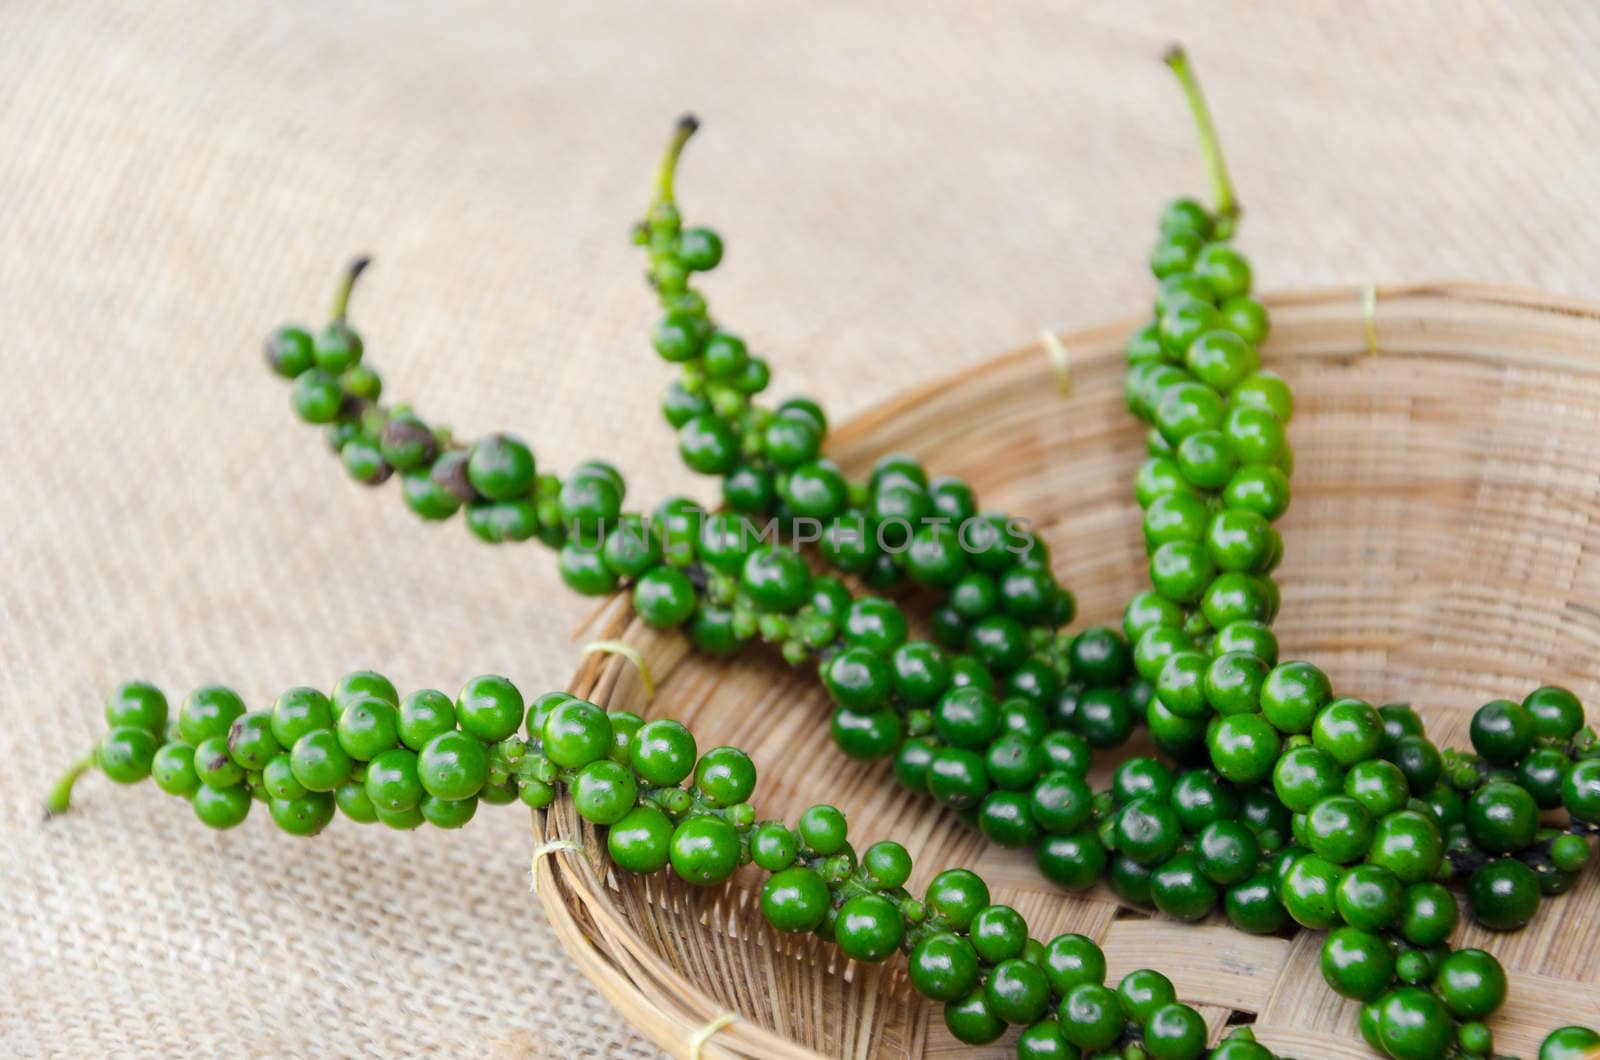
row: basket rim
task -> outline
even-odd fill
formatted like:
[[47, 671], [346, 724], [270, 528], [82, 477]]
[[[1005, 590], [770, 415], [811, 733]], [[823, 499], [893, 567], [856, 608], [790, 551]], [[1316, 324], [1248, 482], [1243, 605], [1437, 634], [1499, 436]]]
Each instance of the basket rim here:
[[[1600, 322], [1600, 300], [1515, 285], [1463, 280], [1442, 280], [1387, 284], [1335, 285], [1285, 289], [1259, 293], [1259, 300], [1271, 310], [1323, 306], [1332, 308], [1347, 304], [1370, 305], [1374, 318], [1379, 307], [1399, 301], [1429, 303], [1440, 302], [1527, 311]], [[829, 431], [829, 444], [851, 443], [908, 407], [915, 406], [962, 383], [969, 372], [1011, 365], [1041, 355], [1040, 339], [995, 355], [991, 355], [922, 384], [915, 385], [868, 407]], [[1127, 335], [1148, 317], [1140, 312], [1095, 325], [1045, 333], [1069, 347], [1095, 347]], [[1316, 357], [1345, 358], [1354, 351], [1346, 351], [1274, 353], [1303, 360]], [[1600, 371], [1600, 348], [1592, 354], [1593, 367]]]
[[[641, 1033], [673, 1056], [735, 1058], [821, 1058], [825, 1055], [804, 1047], [761, 1025], [738, 1017], [725, 1024], [726, 1008], [697, 984], [684, 979], [643, 940], [632, 936], [624, 956], [629, 967], [592, 944], [584, 924], [623, 928], [604, 896], [609, 866], [597, 832], [564, 803], [530, 813], [535, 850], [548, 852], [552, 842], [579, 857], [563, 858], [535, 855], [531, 868], [535, 892], [564, 948], [596, 988]], [[1311, 351], [1277, 351], [1275, 357], [1344, 360], [1372, 351], [1375, 330], [1381, 337], [1385, 309], [1415, 317], [1438, 305], [1519, 311], [1538, 317], [1553, 316], [1600, 323], [1600, 301], [1513, 285], [1451, 280], [1385, 284], [1332, 285], [1263, 292], [1257, 297], [1270, 309], [1358, 309], [1366, 334], [1353, 328], [1350, 344]], [[1044, 338], [1001, 353], [980, 358], [869, 406], [830, 431], [830, 448], [852, 447], [904, 411], [969, 382], [974, 374], [1041, 358]], [[1147, 318], [1145, 314], [1132, 314], [1099, 324], [1044, 334], [1081, 354], [1084, 361], [1121, 355], [1121, 340]], [[630, 663], [604, 654], [583, 654], [567, 689], [588, 688], [591, 696], [610, 691]], [[626, 593], [616, 593], [597, 606], [573, 631], [574, 642], [597, 630], [608, 638], [625, 629], [632, 614]], [[1600, 346], [1581, 350], [1576, 361], [1534, 356], [1530, 362], [1554, 369], [1600, 373]], [[635, 980], [636, 973], [674, 984], [675, 996], [646, 996]], [[1505, 351], [1490, 355], [1452, 349], [1450, 357], [1504, 363]], [[1392, 356], [1424, 356], [1417, 352], [1385, 352]]]

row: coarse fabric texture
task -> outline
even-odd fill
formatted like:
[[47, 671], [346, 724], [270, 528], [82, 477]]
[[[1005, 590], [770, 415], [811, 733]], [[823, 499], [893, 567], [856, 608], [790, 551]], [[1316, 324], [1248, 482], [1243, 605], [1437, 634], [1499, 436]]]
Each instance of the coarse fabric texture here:
[[459, 525], [421, 528], [389, 485], [376, 495], [353, 485], [260, 363], [260, 338], [284, 318], [319, 324], [340, 265], [355, 251], [378, 255], [353, 313], [390, 393], [469, 436], [500, 427], [528, 436], [551, 469], [603, 455], [628, 474], [635, 506], [710, 488], [682, 472], [656, 407], [668, 374], [645, 342], [654, 311], [626, 230], [642, 209], [662, 136], [684, 108], [706, 120], [679, 184], [687, 215], [723, 230], [730, 253], [709, 287], [720, 316], [774, 362], [777, 393], [812, 392], [837, 418], [1052, 328], [1126, 315], [1149, 296], [1141, 259], [1163, 200], [1205, 188], [1187, 114], [1157, 56], [1171, 39], [1186, 41], [1206, 82], [1250, 217], [1243, 242], [1265, 287], [1463, 277], [1589, 294], [1600, 269], [1600, 159], [1593, 134], [1600, 13], [1592, 4], [1308, 4], [814, 3], [796, 8], [734, 3], [7, 3], [0, 10], [1, 317], [9, 330], [0, 390], [7, 504], [0, 522], [0, 739], [2, 1055], [654, 1054], [573, 970], [528, 895], [526, 815], [488, 808], [463, 832], [398, 834], [337, 823], [315, 842], [285, 840], [262, 816], [217, 835], [151, 785], [125, 791], [89, 776], [71, 816], [41, 824], [38, 800], [56, 771], [100, 733], [100, 699], [118, 679], [143, 675], [178, 697], [198, 682], [225, 680], [261, 708], [281, 689], [368, 665], [412, 689], [503, 671], [530, 692], [566, 684], [578, 659], [570, 633], [592, 606], [564, 590], [544, 549], [482, 546]]

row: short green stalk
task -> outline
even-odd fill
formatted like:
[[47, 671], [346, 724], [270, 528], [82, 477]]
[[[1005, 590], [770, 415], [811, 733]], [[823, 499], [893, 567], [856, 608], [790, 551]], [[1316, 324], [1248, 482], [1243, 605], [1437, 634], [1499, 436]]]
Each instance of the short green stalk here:
[[691, 114], [685, 114], [678, 120], [657, 172], [656, 191], [656, 200], [658, 204], [674, 205], [674, 182], [676, 169], [682, 150], [699, 126], [698, 119]]
[[73, 788], [78, 778], [96, 765], [96, 754], [92, 751], [71, 764], [46, 796], [45, 809], [47, 817], [66, 812], [70, 806], [70, 800]]
[[343, 323], [347, 317], [349, 302], [356, 283], [362, 273], [371, 263], [371, 258], [364, 256], [355, 259], [348, 267], [345, 275], [336, 292], [331, 318], [334, 323]]
[[1164, 60], [1177, 77], [1190, 106], [1200, 136], [1202, 152], [1213, 184], [1215, 199], [1215, 210], [1218, 220], [1229, 225], [1240, 216], [1241, 211], [1222, 151], [1210, 110], [1188, 57], [1182, 46], [1175, 45], [1164, 55]]

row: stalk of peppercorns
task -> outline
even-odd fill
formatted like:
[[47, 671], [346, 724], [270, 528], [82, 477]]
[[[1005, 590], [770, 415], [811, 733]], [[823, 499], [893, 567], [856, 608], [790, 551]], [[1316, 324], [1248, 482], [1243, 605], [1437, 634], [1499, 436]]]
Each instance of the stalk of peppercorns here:
[[[564, 794], [584, 820], [606, 828], [606, 851], [618, 869], [644, 875], [670, 867], [679, 878], [698, 886], [717, 886], [750, 863], [768, 874], [761, 891], [761, 914], [777, 931], [817, 934], [854, 960], [876, 964], [904, 951], [911, 983], [921, 994], [944, 1005], [945, 1024], [964, 1043], [990, 1043], [1012, 1026], [1021, 1027], [1016, 1050], [1024, 1060], [1133, 1049], [1155, 1060], [1271, 1060], [1245, 1027], [1208, 1052], [1203, 1018], [1177, 999], [1170, 979], [1153, 969], [1138, 969], [1108, 987], [1105, 956], [1093, 940], [1075, 933], [1037, 941], [1016, 909], [994, 902], [982, 878], [959, 867], [936, 874], [920, 900], [906, 888], [914, 865], [904, 846], [888, 840], [856, 852], [843, 814], [830, 805], [813, 805], [795, 823], [758, 819], [751, 803], [757, 772], [748, 754], [726, 745], [700, 753], [693, 734], [679, 722], [602, 709], [566, 693], [548, 693], [528, 703], [509, 680], [492, 674], [471, 679], [454, 698], [427, 688], [402, 697], [384, 676], [363, 670], [343, 677], [328, 696], [308, 686], [287, 690], [269, 710], [248, 712], [236, 692], [214, 684], [186, 696], [175, 721], [162, 691], [143, 681], [118, 685], [105, 704], [109, 729], [91, 760], [111, 780], [130, 785], [151, 776], [163, 791], [187, 799], [202, 823], [224, 829], [240, 824], [260, 801], [281, 830], [301, 837], [320, 833], [338, 810], [351, 820], [409, 830], [423, 825], [458, 828], [472, 819], [480, 802], [546, 808]], [[66, 810], [80, 764], [51, 793], [51, 810]]]
[[679, 454], [691, 470], [720, 477], [726, 508], [756, 519], [776, 518], [781, 526], [808, 519], [815, 524], [820, 555], [836, 570], [859, 577], [870, 589], [887, 590], [909, 581], [930, 590], [939, 604], [931, 621], [936, 638], [948, 648], [981, 654], [1021, 654], [1020, 643], [1046, 644], [1075, 614], [1073, 595], [1056, 581], [1047, 559], [1020, 522], [1005, 513], [981, 513], [972, 487], [954, 476], [930, 477], [912, 457], [892, 453], [879, 461], [865, 481], [851, 482], [821, 454], [829, 423], [817, 401], [800, 396], [768, 409], [756, 402], [772, 376], [766, 360], [751, 356], [744, 340], [712, 319], [704, 296], [690, 286], [694, 276], [714, 270], [723, 258], [723, 240], [712, 228], [684, 226], [676, 200], [676, 172], [683, 149], [699, 123], [688, 115], [678, 122], [658, 170], [654, 199], [633, 235], [650, 257], [646, 275], [664, 312], [652, 335], [656, 353], [680, 369], [662, 405], [666, 419], [679, 434]]
[[[1541, 687], [1520, 704], [1496, 700], [1476, 712], [1471, 733], [1477, 756], [1438, 752], [1411, 709], [1333, 697], [1326, 675], [1306, 662], [1276, 663], [1276, 645], [1254, 631], [1276, 613], [1278, 594], [1269, 574], [1282, 556], [1282, 540], [1270, 524], [1287, 508], [1292, 458], [1284, 430], [1294, 404], [1283, 380], [1260, 370], [1256, 346], [1268, 335], [1268, 314], [1249, 296], [1252, 270], [1230, 243], [1239, 210], [1204, 99], [1181, 50], [1168, 56], [1194, 111], [1218, 196], [1215, 213], [1187, 199], [1165, 209], [1150, 266], [1160, 282], [1155, 318], [1129, 341], [1128, 405], [1150, 424], [1149, 457], [1137, 477], [1153, 591], [1130, 605], [1125, 620], [1137, 670], [1156, 687], [1146, 721], [1161, 748], [1181, 761], [1201, 759], [1236, 786], [1270, 783], [1278, 806], [1252, 834], [1225, 819], [1210, 821], [1189, 846], [1178, 814], [1188, 798], [1162, 794], [1171, 777], [1149, 762], [1133, 773], [1144, 791], [1118, 776], [1115, 818], [1102, 818], [1114, 889], [1185, 920], [1206, 914], [1217, 902], [1216, 884], [1238, 874], [1226, 897], [1230, 920], [1248, 930], [1278, 930], [1288, 917], [1302, 926], [1332, 930], [1323, 947], [1323, 975], [1340, 994], [1365, 1001], [1360, 1025], [1369, 1044], [1393, 1057], [1488, 1056], [1493, 1038], [1483, 1021], [1505, 997], [1505, 973], [1487, 952], [1448, 950], [1458, 908], [1442, 881], [1466, 873], [1469, 907], [1480, 922], [1505, 930], [1526, 924], [1544, 893], [1567, 890], [1590, 855], [1585, 839], [1600, 808], [1600, 765], [1590, 765], [1594, 742], [1576, 698], [1562, 688]], [[1538, 811], [1564, 805], [1572, 822], [1566, 832], [1538, 827]], [[1542, 1052], [1555, 1052], [1593, 1032], [1569, 1028], [1553, 1034]], [[1255, 847], [1279, 846], [1270, 858], [1251, 857]], [[1237, 622], [1251, 623], [1246, 637], [1228, 635]]]

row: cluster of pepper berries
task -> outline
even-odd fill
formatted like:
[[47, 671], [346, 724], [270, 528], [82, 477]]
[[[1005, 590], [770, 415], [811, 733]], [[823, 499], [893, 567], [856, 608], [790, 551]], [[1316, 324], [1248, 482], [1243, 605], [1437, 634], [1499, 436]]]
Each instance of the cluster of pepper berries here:
[[[1216, 211], [1179, 199], [1163, 211], [1150, 265], [1159, 282], [1153, 320], [1129, 340], [1128, 407], [1149, 424], [1148, 458], [1136, 477], [1152, 585], [1125, 609], [1122, 629], [1060, 633], [1075, 611], [1070, 592], [1054, 581], [1045, 544], [1004, 513], [980, 513], [971, 488], [896, 453], [855, 484], [821, 455], [828, 420], [809, 398], [759, 407], [771, 369], [712, 319], [690, 280], [721, 262], [721, 237], [681, 223], [672, 190], [678, 158], [695, 125], [680, 123], [658, 176], [655, 202], [636, 232], [665, 315], [653, 333], [656, 352], [682, 368], [663, 405], [689, 468], [721, 477], [726, 511], [712, 514], [674, 498], [649, 517], [623, 511], [625, 483], [611, 465], [591, 460], [563, 479], [538, 473], [530, 448], [505, 434], [464, 447], [405, 408], [387, 408], [346, 309], [362, 260], [350, 270], [327, 329], [279, 328], [268, 341], [268, 363], [294, 382], [293, 405], [303, 420], [322, 425], [353, 478], [375, 485], [400, 472], [405, 500], [423, 518], [442, 519], [465, 507], [468, 526], [487, 542], [539, 539], [559, 550], [563, 579], [586, 594], [630, 585], [636, 611], [655, 627], [683, 626], [701, 649], [723, 654], [759, 637], [795, 664], [814, 663], [835, 703], [834, 739], [857, 758], [893, 756], [899, 781], [968, 816], [994, 842], [1034, 849], [1044, 875], [1073, 890], [1106, 878], [1122, 898], [1192, 921], [1221, 906], [1240, 929], [1276, 933], [1292, 923], [1326, 931], [1322, 973], [1338, 993], [1362, 1001], [1362, 1035], [1390, 1057], [1489, 1056], [1494, 1045], [1484, 1020], [1504, 1000], [1505, 974], [1490, 954], [1445, 945], [1459, 914], [1445, 882], [1463, 878], [1473, 916], [1493, 928], [1518, 928], [1577, 878], [1600, 820], [1600, 750], [1572, 693], [1553, 687], [1481, 708], [1471, 728], [1475, 755], [1436, 749], [1411, 708], [1335, 697], [1324, 673], [1305, 662], [1277, 662], [1275, 570], [1284, 549], [1274, 523], [1289, 506], [1291, 392], [1257, 354], [1270, 329], [1246, 260], [1230, 243], [1238, 212], [1199, 92], [1180, 54], [1171, 60], [1194, 106], [1219, 195]], [[107, 705], [108, 735], [51, 797], [63, 809], [73, 778], [91, 764], [125, 783], [151, 775], [215, 827], [236, 825], [259, 800], [286, 831], [314, 835], [334, 813], [400, 827], [465, 824], [481, 800], [544, 807], [565, 791], [627, 871], [673, 870], [693, 884], [719, 884], [746, 862], [770, 872], [761, 906], [775, 928], [820, 933], [863, 962], [906, 950], [916, 988], [946, 1005], [946, 1024], [960, 1040], [982, 1044], [1019, 1025], [1018, 1055], [1196, 1057], [1205, 1053], [1205, 1026], [1158, 972], [1142, 970], [1106, 987], [1103, 954], [1079, 935], [1042, 943], [969, 872], [943, 872], [921, 902], [904, 891], [911, 860], [897, 843], [876, 843], [857, 860], [836, 810], [813, 806], [795, 827], [753, 820], [754, 766], [733, 747], [697, 754], [688, 730], [551, 693], [527, 707], [505, 678], [475, 678], [454, 701], [434, 691], [399, 699], [381, 676], [350, 675], [330, 696], [300, 688], [253, 715], [225, 688], [198, 689], [169, 728], [161, 694], [141, 683], [121, 687]], [[901, 608], [810, 569], [795, 549], [766, 543], [759, 521], [794, 535], [809, 525], [825, 563], [877, 590], [915, 583], [934, 599], [931, 641], [912, 640]], [[1107, 792], [1091, 793], [1085, 778], [1094, 750], [1119, 745], [1139, 721], [1178, 770], [1147, 756], [1124, 761]], [[1552, 1033], [1539, 1055], [1558, 1060], [1600, 1041], [1575, 1026]], [[1212, 1057], [1271, 1056], [1243, 1030], [1211, 1051]], [[1540, 827], [1540, 810], [1566, 809], [1567, 828]]]
[[[345, 392], [329, 427], [330, 439], [346, 448], [375, 436], [380, 455], [397, 424], [432, 439], [403, 470], [407, 503], [429, 518], [448, 517], [452, 508], [416, 502], [446, 482], [464, 501], [469, 524], [519, 528], [516, 533], [484, 535], [490, 541], [535, 537], [560, 547], [560, 568], [568, 583], [585, 592], [606, 592], [628, 578], [636, 612], [659, 629], [683, 626], [700, 649], [722, 655], [755, 638], [775, 644], [792, 664], [815, 663], [836, 706], [832, 728], [838, 746], [855, 758], [895, 757], [898, 779], [959, 811], [971, 811], [986, 835], [1008, 846], [1037, 846], [1041, 867], [1054, 879], [1079, 882], [1105, 861], [1092, 834], [1076, 835], [1089, 821], [1069, 797], [1087, 769], [1093, 749], [1121, 745], [1143, 715], [1152, 687], [1135, 676], [1127, 643], [1118, 631], [1096, 626], [1071, 635], [1057, 629], [1074, 611], [1072, 595], [1051, 576], [1046, 544], [1002, 513], [978, 515], [971, 489], [955, 479], [932, 479], [913, 458], [894, 453], [879, 460], [860, 492], [870, 497], [922, 498], [959, 522], [965, 569], [949, 585], [927, 587], [941, 602], [933, 625], [937, 642], [910, 639], [910, 622], [900, 606], [879, 596], [855, 596], [838, 576], [814, 573], [795, 549], [768, 541], [756, 518], [794, 523], [788, 511], [705, 512], [683, 498], [668, 499], [650, 517], [622, 511], [623, 486], [614, 469], [598, 460], [581, 465], [565, 482], [536, 473], [532, 451], [510, 435], [494, 434], [470, 446], [454, 447], [447, 431], [430, 429], [413, 413]], [[300, 380], [319, 371], [313, 359], [280, 357], [286, 335], [310, 335], [290, 325], [268, 340], [268, 361], [283, 374], [295, 369], [294, 407], [306, 419]], [[338, 334], [356, 335], [345, 318], [348, 283], [335, 310]], [[801, 401], [806, 420], [823, 421], [815, 402]], [[913, 533], [907, 550], [914, 578], [918, 551]]]
[[[779, 932], [818, 934], [854, 960], [877, 963], [905, 950], [912, 986], [945, 1007], [947, 1024], [962, 1041], [985, 1043], [1019, 1025], [1019, 1056], [1039, 1059], [1137, 1047], [1154, 1060], [1193, 1060], [1205, 1052], [1206, 1026], [1196, 1010], [1178, 1001], [1170, 979], [1142, 968], [1107, 986], [1105, 955], [1091, 939], [1074, 933], [1039, 942], [1015, 908], [994, 902], [983, 879], [962, 868], [936, 874], [920, 900], [906, 888], [914, 863], [903, 845], [885, 840], [855, 851], [843, 813], [823, 803], [804, 810], [793, 825], [757, 818], [751, 803], [757, 771], [746, 753], [730, 746], [700, 752], [693, 734], [679, 722], [602, 709], [564, 692], [548, 693], [528, 702], [506, 678], [488, 674], [471, 679], [454, 698], [427, 688], [401, 698], [386, 677], [365, 670], [343, 677], [328, 695], [304, 686], [284, 692], [269, 711], [247, 712], [237, 694], [218, 685], [196, 689], [169, 725], [166, 696], [143, 681], [120, 685], [105, 704], [108, 732], [99, 745], [95, 763], [112, 780], [132, 784], [151, 776], [163, 790], [188, 799], [202, 822], [221, 829], [241, 824], [256, 801], [267, 803], [273, 821], [290, 835], [316, 835], [339, 809], [351, 820], [409, 830], [425, 823], [456, 828], [471, 818], [479, 800], [544, 808], [564, 794], [587, 821], [606, 828], [606, 849], [617, 868], [642, 875], [667, 868], [692, 885], [718, 886], [747, 864], [767, 873], [759, 902], [764, 918]], [[1210, 1056], [1245, 1060], [1271, 1058], [1242, 1027]], [[57, 811], [66, 809], [71, 777], [52, 796]]]

